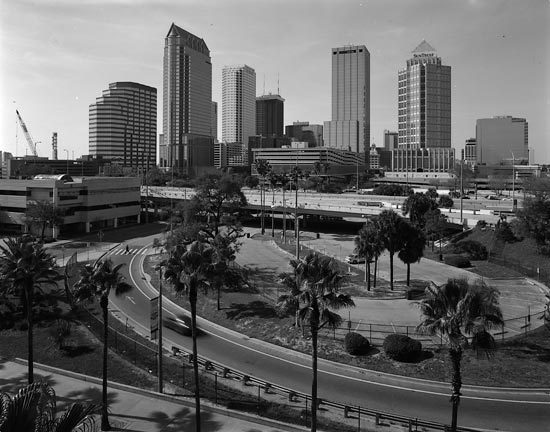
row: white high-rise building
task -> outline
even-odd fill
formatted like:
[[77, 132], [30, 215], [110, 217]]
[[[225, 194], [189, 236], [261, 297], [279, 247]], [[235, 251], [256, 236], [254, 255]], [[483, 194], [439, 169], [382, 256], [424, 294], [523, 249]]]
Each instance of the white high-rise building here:
[[239, 143], [245, 146], [248, 146], [248, 137], [256, 135], [256, 74], [253, 68], [246, 65], [238, 65], [236, 66], [225, 66], [222, 72], [222, 141], [229, 143]]

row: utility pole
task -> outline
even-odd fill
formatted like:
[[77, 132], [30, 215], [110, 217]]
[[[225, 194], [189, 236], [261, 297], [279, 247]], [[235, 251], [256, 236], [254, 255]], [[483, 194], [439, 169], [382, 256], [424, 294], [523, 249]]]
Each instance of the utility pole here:
[[512, 198], [514, 201], [515, 195], [515, 156], [513, 152], [514, 151], [510, 151], [512, 155], [513, 159], [512, 160]]
[[158, 364], [157, 362], [158, 369], [157, 373], [158, 379], [158, 392], [163, 394], [163, 372], [162, 363], [163, 357], [162, 353], [163, 347], [162, 324], [162, 268], [163, 267], [159, 266], [159, 286], [158, 309]]
[[461, 158], [460, 165], [460, 219], [462, 226], [463, 224], [463, 161]]

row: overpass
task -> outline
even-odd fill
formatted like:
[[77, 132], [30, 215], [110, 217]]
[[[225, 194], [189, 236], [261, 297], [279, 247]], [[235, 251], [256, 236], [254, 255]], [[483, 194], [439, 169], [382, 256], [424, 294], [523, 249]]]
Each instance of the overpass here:
[[[265, 203], [265, 211], [269, 212], [293, 214], [297, 205], [299, 215], [308, 215], [312, 217], [327, 218], [336, 217], [340, 218], [353, 219], [367, 218], [379, 214], [382, 210], [392, 209], [400, 213], [405, 197], [366, 195], [351, 193], [333, 194], [319, 193], [312, 191], [299, 191], [297, 195], [295, 191], [286, 191], [283, 196], [282, 189], [266, 190]], [[479, 199], [463, 199], [462, 217], [467, 227], [474, 227], [479, 220], [484, 220], [490, 224], [496, 224], [502, 214], [512, 214], [513, 210], [512, 200], [491, 200], [483, 198]], [[169, 206], [177, 202], [190, 199], [194, 194], [194, 189], [188, 188], [142, 186], [141, 191], [142, 200], [151, 201], [157, 206]], [[247, 200], [247, 208], [253, 211], [261, 211], [260, 191], [255, 189], [243, 188], [243, 192]], [[455, 203], [452, 209], [441, 209], [443, 214], [447, 216], [450, 223], [462, 225], [459, 204], [459, 199], [454, 199]]]

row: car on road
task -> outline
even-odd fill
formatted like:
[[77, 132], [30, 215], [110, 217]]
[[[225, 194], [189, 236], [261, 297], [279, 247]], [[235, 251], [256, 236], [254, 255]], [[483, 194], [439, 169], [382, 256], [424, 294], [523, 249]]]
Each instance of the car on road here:
[[345, 258], [345, 262], [349, 263], [350, 264], [358, 264], [365, 263], [365, 258], [363, 257], [361, 257], [356, 254], [351, 254], [353, 255], [349, 255]]
[[163, 321], [164, 327], [168, 328], [176, 332], [186, 336], [191, 336], [192, 330], [191, 318], [187, 316], [183, 315], [179, 315], [177, 316], [172, 316], [164, 318]]

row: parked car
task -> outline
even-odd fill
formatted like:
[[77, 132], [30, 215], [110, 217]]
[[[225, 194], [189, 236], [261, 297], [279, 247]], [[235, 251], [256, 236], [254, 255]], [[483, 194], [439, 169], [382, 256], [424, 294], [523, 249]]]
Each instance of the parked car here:
[[346, 262], [350, 264], [358, 264], [365, 263], [365, 258], [363, 257], [361, 257], [356, 254], [354, 254], [347, 256], [345, 259]]
[[170, 316], [163, 319], [164, 327], [168, 328], [172, 330], [185, 336], [191, 336], [192, 332], [191, 318], [187, 316], [183, 315], [176, 316]]

